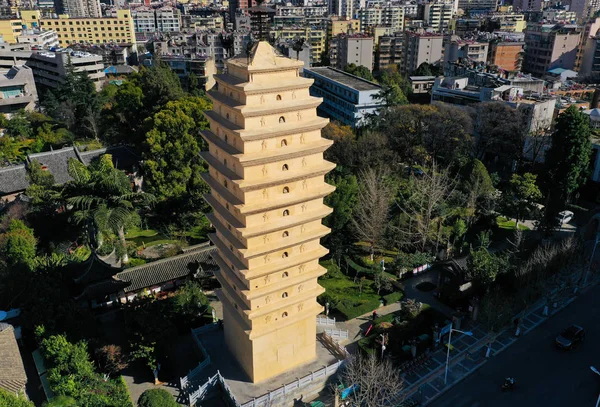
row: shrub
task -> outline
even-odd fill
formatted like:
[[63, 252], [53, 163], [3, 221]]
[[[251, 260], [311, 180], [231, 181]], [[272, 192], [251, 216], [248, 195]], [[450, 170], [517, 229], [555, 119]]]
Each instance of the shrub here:
[[34, 404], [32, 402], [28, 401], [26, 397], [19, 395], [18, 396], [14, 394], [4, 390], [0, 388], [0, 405], [4, 407], [34, 407]]
[[145, 260], [141, 258], [130, 258], [129, 262], [126, 265], [125, 263], [125, 268], [130, 268], [146, 264], [146, 260]]
[[344, 278], [344, 275], [336, 263], [332, 260], [328, 260], [321, 263], [321, 265], [327, 269], [327, 273], [321, 277], [324, 279]]
[[380, 302], [377, 298], [372, 298], [356, 304], [352, 300], [348, 299], [344, 299], [337, 307], [338, 311], [342, 313], [347, 319], [351, 319], [370, 312], [380, 307]]
[[404, 293], [402, 291], [399, 291], [383, 296], [383, 299], [386, 305], [392, 304], [393, 303], [398, 302], [404, 297]]
[[138, 401], [138, 407], [178, 407], [178, 405], [174, 398], [170, 393], [163, 389], [151, 389], [143, 392]]

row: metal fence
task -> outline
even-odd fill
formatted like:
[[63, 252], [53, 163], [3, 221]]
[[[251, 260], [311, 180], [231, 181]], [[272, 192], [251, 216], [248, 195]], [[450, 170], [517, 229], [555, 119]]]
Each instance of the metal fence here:
[[326, 329], [323, 331], [333, 339], [337, 341], [348, 339], [349, 334], [347, 330], [333, 329]]
[[331, 319], [326, 316], [320, 315], [319, 314], [316, 318], [316, 321], [317, 325], [334, 326], [335, 326], [335, 318]]

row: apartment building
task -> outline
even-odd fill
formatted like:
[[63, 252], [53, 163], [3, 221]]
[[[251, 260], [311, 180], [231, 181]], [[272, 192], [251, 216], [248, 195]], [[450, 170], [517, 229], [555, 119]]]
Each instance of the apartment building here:
[[102, 13], [99, 0], [60, 0], [55, 2], [58, 14], [66, 14], [73, 18], [97, 18], [102, 17]]
[[95, 44], [120, 43], [135, 43], [135, 34], [133, 20], [130, 10], [116, 10], [116, 17], [86, 18], [72, 18], [67, 15], [59, 15], [58, 18], [41, 18], [39, 11], [21, 11], [22, 21], [23, 25], [31, 28], [33, 23], [37, 24], [41, 30], [54, 30], [57, 34], [60, 47], [67, 47], [72, 44], [82, 43]]
[[324, 29], [320, 29], [307, 26], [289, 26], [287, 27], [278, 27], [271, 30], [271, 33], [276, 39], [285, 41], [300, 38], [304, 38], [306, 42], [310, 45], [310, 58], [311, 64], [319, 62], [322, 54], [326, 48], [326, 32]]
[[430, 64], [437, 64], [441, 62], [443, 53], [443, 44], [444, 36], [440, 34], [425, 32], [407, 32], [406, 33], [404, 65], [401, 68], [401, 72], [410, 74], [415, 71], [422, 63], [426, 62]]
[[[199, 85], [203, 90], [208, 91], [215, 85], [214, 75], [217, 73], [214, 58], [209, 56], [171, 56], [167, 55], [161, 57], [161, 61], [167, 64], [173, 72], [177, 74], [179, 78], [185, 80], [193, 73], [198, 79]], [[143, 65], [148, 66], [152, 66], [152, 59], [148, 58], [143, 61]]]
[[555, 68], [574, 69], [576, 64], [579, 44], [582, 34], [582, 30], [580, 26], [567, 24], [549, 24], [533, 22], [528, 24], [525, 34], [525, 42], [527, 51], [525, 55], [524, 70], [539, 76], [544, 76], [548, 70]]
[[403, 66], [404, 48], [404, 34], [400, 32], [393, 35], [386, 35], [379, 37], [378, 47], [376, 54], [376, 59], [375, 63], [378, 70], [384, 69], [390, 66], [397, 65]]
[[315, 79], [310, 88], [310, 95], [323, 98], [323, 102], [318, 108], [318, 112], [332, 119], [353, 127], [357, 127], [363, 124], [366, 117], [377, 113], [384, 106], [377, 95], [381, 92], [381, 87], [374, 83], [331, 67], [315, 67], [304, 70], [304, 77]]
[[436, 0], [429, 2], [422, 5], [423, 9], [423, 20], [426, 26], [433, 28], [436, 31], [441, 32], [449, 27], [449, 23], [456, 13], [456, 2], [443, 0]]
[[328, 13], [328, 6], [322, 5], [318, 6], [301, 6], [303, 7], [295, 6], [278, 6], [276, 9], [276, 16], [302, 16], [307, 17], [322, 16]]
[[494, 40], [489, 42], [488, 59], [488, 64], [497, 66], [501, 70], [512, 72], [516, 72], [521, 71], [523, 62], [524, 52], [524, 42], [518, 41], [508, 41]]
[[9, 115], [23, 109], [30, 111], [34, 110], [38, 101], [38, 96], [35, 84], [33, 72], [29, 67], [22, 65], [12, 67], [7, 71], [0, 72], [0, 113]]
[[37, 29], [25, 29], [17, 38], [17, 43], [22, 44], [27, 44], [33, 47], [44, 49], [48, 49], [59, 46], [58, 35], [55, 30], [48, 30], [44, 31]]
[[153, 9], [148, 7], [139, 7], [131, 10], [135, 32], [180, 32], [182, 24], [181, 17], [181, 13], [179, 9], [165, 6], [157, 9]]
[[473, 10], [482, 11], [484, 10], [495, 11], [498, 5], [498, 0], [458, 0], [458, 8], [466, 12]]
[[336, 50], [336, 54], [334, 59], [330, 58], [331, 64], [338, 68], [343, 70], [345, 66], [352, 63], [358, 66], [364, 66], [371, 70], [373, 69], [373, 61], [374, 39], [363, 34], [345, 35], [340, 34], [331, 42], [337, 44], [332, 48]]
[[17, 38], [22, 32], [23, 28], [23, 24], [22, 20], [17, 18], [11, 17], [0, 17], [0, 34], [5, 42], [10, 43], [17, 43]]
[[336, 37], [340, 34], [351, 34], [360, 32], [360, 21], [357, 19], [346, 19], [334, 16], [331, 16], [327, 23], [327, 36], [329, 40], [330, 40]]
[[495, 13], [487, 16], [487, 22], [488, 30], [493, 31], [497, 30], [507, 32], [522, 32], [525, 30], [527, 23], [525, 20], [525, 15], [521, 13], [509, 13]]
[[477, 62], [486, 63], [488, 56], [488, 42], [481, 42], [465, 40], [453, 40], [446, 45], [445, 54], [445, 61], [449, 62], [453, 62], [459, 59], [468, 59]]
[[404, 8], [400, 7], [391, 7], [380, 5], [375, 5], [374, 7], [366, 8], [362, 8], [358, 10], [358, 19], [360, 22], [360, 31], [365, 32], [372, 27], [388, 27], [393, 31], [391, 32], [404, 31]]

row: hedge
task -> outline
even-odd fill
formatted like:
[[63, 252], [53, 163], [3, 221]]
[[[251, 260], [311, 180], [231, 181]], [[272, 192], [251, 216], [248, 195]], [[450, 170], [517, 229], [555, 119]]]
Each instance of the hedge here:
[[364, 314], [371, 312], [379, 307], [380, 303], [379, 299], [369, 299], [362, 303], [354, 306], [348, 306], [342, 303], [338, 304], [336, 308], [340, 312], [344, 315], [346, 319], [350, 319], [355, 318]]
[[363, 267], [359, 265], [350, 259], [349, 257], [345, 256], [344, 258], [347, 264], [357, 272], [360, 272], [366, 274], [371, 274], [375, 273], [373, 268], [369, 268]]
[[385, 305], [387, 305], [398, 302], [404, 297], [404, 293], [401, 291], [397, 291], [390, 294], [383, 296], [383, 299], [385, 303]]

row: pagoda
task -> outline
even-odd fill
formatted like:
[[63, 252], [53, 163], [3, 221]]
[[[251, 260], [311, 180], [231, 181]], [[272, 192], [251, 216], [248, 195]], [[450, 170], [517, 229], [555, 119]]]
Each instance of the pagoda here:
[[323, 198], [335, 190], [325, 182], [325, 174], [336, 168], [333, 163], [324, 160], [323, 153], [333, 142], [321, 137], [321, 130], [329, 121], [317, 116], [316, 109], [323, 99], [309, 96], [309, 88], [314, 80], [301, 77], [299, 72], [304, 62], [280, 56], [267, 42], [261, 41], [249, 48], [247, 53], [226, 61], [227, 73], [215, 75], [217, 85], [207, 94], [213, 102], [213, 110], [205, 112], [211, 128], [201, 133], [210, 148], [201, 155], [210, 168], [203, 176], [212, 191], [204, 197], [214, 210], [208, 217], [217, 232], [209, 237], [218, 249], [214, 257], [220, 269], [216, 274], [222, 286], [217, 295], [223, 304], [224, 335], [228, 347], [254, 384], [316, 359], [316, 316], [323, 311], [316, 298], [325, 291], [316, 280], [327, 271], [319, 263], [319, 259], [329, 252], [319, 242], [330, 231], [320, 221], [333, 211], [323, 203]]

